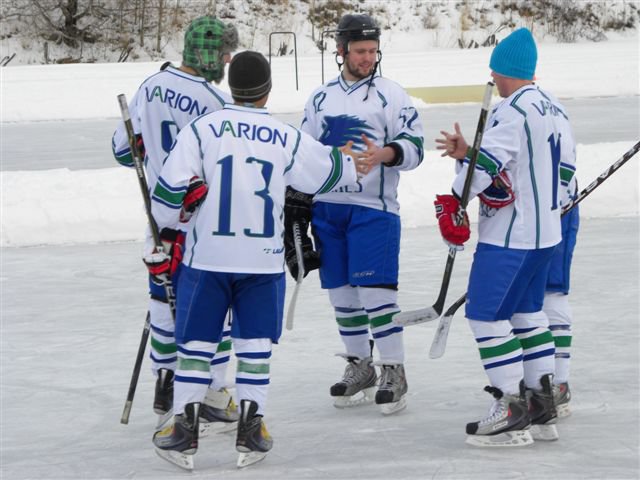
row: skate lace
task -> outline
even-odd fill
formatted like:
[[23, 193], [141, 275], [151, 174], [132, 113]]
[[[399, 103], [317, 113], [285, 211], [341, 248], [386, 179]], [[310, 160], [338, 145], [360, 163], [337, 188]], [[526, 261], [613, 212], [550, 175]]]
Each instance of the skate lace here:
[[505, 416], [508, 409], [508, 402], [503, 398], [498, 400], [494, 400], [490, 407], [488, 416], [479, 422], [480, 425], [485, 425], [493, 423], [498, 420]]
[[344, 375], [342, 380], [345, 384], [349, 385], [358, 384], [367, 377], [368, 371], [368, 365], [363, 361], [358, 363], [350, 360], [346, 366]]
[[391, 390], [399, 381], [399, 372], [394, 368], [384, 366], [382, 369], [382, 373], [380, 379], [380, 390]]

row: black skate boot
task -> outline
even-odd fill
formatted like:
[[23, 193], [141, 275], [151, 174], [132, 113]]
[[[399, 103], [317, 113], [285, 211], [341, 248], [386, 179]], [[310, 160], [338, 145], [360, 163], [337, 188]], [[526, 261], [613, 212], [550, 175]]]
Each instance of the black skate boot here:
[[199, 416], [200, 410], [200, 403], [191, 403], [186, 405], [184, 413], [179, 415], [175, 415], [173, 423], [169, 425], [161, 431], [155, 433], [153, 440], [158, 455], [172, 463], [182, 468], [189, 470], [193, 470], [193, 456], [196, 452], [198, 447]]
[[533, 443], [533, 439], [529, 430], [531, 424], [524, 392], [524, 384], [521, 382], [519, 395], [506, 395], [498, 388], [489, 385], [483, 389], [494, 396], [494, 401], [487, 417], [477, 422], [468, 423], [466, 427], [467, 438], [465, 442], [473, 446], [488, 447], [513, 447], [529, 445]]
[[535, 440], [552, 441], [559, 439], [555, 424], [557, 421], [557, 413], [554, 401], [552, 374], [548, 374], [541, 377], [540, 382], [542, 386], [542, 390], [529, 390], [529, 413], [532, 424], [531, 432]]
[[172, 409], [173, 401], [173, 391], [174, 371], [162, 368], [157, 370], [157, 378], [155, 388], [155, 393], [153, 406], [154, 412], [160, 415], [164, 415]]
[[361, 359], [357, 357], [349, 356], [342, 354], [337, 354], [347, 360], [347, 364], [342, 379], [330, 388], [330, 394], [334, 399], [334, 406], [337, 408], [342, 408], [373, 403], [374, 398], [374, 392], [377, 379], [377, 375], [371, 357]]
[[402, 364], [381, 364], [381, 378], [379, 387], [375, 397], [375, 403], [379, 405], [383, 414], [389, 415], [406, 408], [406, 395], [408, 388], [404, 367]]
[[262, 460], [273, 445], [273, 440], [268, 431], [261, 415], [257, 415], [258, 405], [255, 401], [243, 399], [240, 403], [241, 410], [237, 428], [236, 449], [240, 454], [237, 462], [238, 467], [244, 467]]

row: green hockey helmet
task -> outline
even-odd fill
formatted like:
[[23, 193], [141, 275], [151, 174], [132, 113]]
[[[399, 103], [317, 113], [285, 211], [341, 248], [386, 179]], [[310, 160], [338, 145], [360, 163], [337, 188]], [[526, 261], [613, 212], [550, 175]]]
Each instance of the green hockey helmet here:
[[209, 82], [213, 81], [218, 82], [224, 77], [224, 55], [230, 53], [238, 47], [238, 34], [235, 26], [226, 24], [212, 16], [205, 16], [194, 19], [185, 32], [183, 54], [183, 65], [193, 68]]

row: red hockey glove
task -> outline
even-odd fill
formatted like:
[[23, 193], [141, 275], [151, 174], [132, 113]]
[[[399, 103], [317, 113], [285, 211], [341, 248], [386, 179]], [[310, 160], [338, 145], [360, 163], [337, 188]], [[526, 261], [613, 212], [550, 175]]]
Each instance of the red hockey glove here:
[[499, 174], [495, 176], [491, 185], [478, 195], [480, 201], [490, 207], [497, 209], [507, 206], [515, 201], [515, 195], [512, 189], [512, 183], [510, 178], [506, 171], [502, 170]]
[[446, 244], [451, 248], [455, 248], [459, 250], [463, 249], [463, 245], [470, 237], [469, 219], [465, 211], [463, 219], [460, 225], [457, 225], [457, 218], [460, 207], [460, 202], [452, 195], [436, 195], [436, 200], [434, 203], [439, 226], [441, 234]]
[[163, 247], [163, 251], [158, 251], [154, 248], [153, 252], [144, 256], [143, 260], [147, 267], [154, 283], [160, 285], [164, 283], [169, 275], [173, 274], [177, 269], [182, 260], [185, 237], [184, 233], [176, 230], [164, 228], [160, 234]]
[[184, 223], [189, 221], [196, 210], [204, 201], [208, 192], [208, 187], [202, 178], [195, 176], [190, 179], [189, 186], [183, 200], [180, 216], [180, 222]]

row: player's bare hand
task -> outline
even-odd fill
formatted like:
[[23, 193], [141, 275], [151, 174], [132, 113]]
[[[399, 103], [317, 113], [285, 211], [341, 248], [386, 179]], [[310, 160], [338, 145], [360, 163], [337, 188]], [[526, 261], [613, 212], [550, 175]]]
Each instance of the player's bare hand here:
[[390, 147], [380, 147], [373, 142], [370, 138], [363, 134], [361, 137], [365, 145], [366, 149], [363, 153], [365, 159], [366, 169], [365, 174], [367, 174], [373, 169], [382, 163], [388, 163], [394, 159], [395, 151]]
[[435, 143], [439, 144], [435, 147], [439, 150], [445, 150], [441, 155], [442, 157], [449, 156], [455, 159], [460, 159], [465, 157], [468, 147], [468, 145], [461, 132], [459, 124], [456, 122], [454, 125], [455, 133], [451, 133], [444, 131], [440, 131], [442, 138], [435, 139]]

